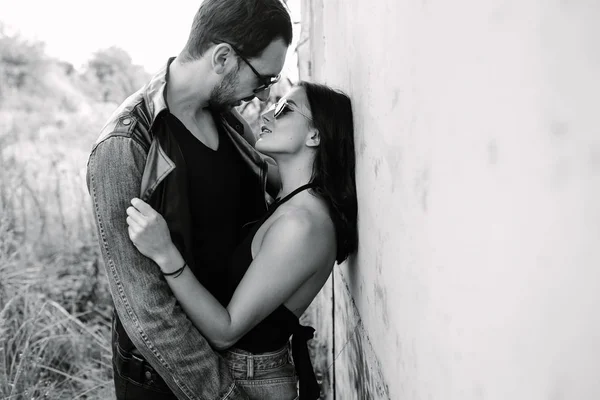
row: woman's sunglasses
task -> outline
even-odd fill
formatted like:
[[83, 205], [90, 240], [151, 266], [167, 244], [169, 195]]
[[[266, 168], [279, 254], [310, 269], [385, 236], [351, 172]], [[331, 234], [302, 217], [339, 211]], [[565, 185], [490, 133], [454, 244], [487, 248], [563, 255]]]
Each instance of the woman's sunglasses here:
[[283, 99], [278, 102], [272, 107], [274, 110], [274, 118], [276, 119], [280, 116], [287, 110], [293, 111], [298, 113], [306, 118], [312, 122], [312, 118], [302, 112], [296, 107], [289, 103], [286, 99]]

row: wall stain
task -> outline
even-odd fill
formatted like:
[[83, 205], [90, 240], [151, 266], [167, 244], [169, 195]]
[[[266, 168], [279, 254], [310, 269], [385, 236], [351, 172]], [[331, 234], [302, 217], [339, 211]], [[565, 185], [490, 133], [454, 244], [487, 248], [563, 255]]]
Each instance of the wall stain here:
[[489, 15], [489, 21], [493, 23], [504, 23], [509, 17], [513, 10], [509, 7], [511, 6], [510, 2], [503, 2], [500, 6], [495, 8]]
[[384, 325], [387, 329], [390, 327], [389, 316], [389, 310], [387, 302], [387, 292], [384, 286], [383, 286], [377, 282], [374, 285], [374, 292], [376, 301], [381, 305], [380, 310], [383, 320]]
[[495, 140], [491, 140], [488, 144], [488, 160], [491, 165], [496, 165], [498, 160], [498, 149], [497, 144]]
[[[381, 259], [381, 255], [380, 251], [377, 251], [375, 257], [375, 268], [378, 276], [380, 276], [382, 272], [383, 266], [382, 260]], [[379, 234], [379, 240], [381, 243], [381, 238]]]
[[401, 169], [402, 155], [401, 146], [395, 145], [388, 145], [386, 149], [385, 160], [386, 160], [390, 175], [392, 178], [392, 185], [391, 190], [392, 194], [395, 191], [398, 184], [401, 185]]
[[485, 390], [481, 383], [477, 383], [475, 386], [474, 391], [474, 395], [476, 400], [484, 400], [486, 396]]
[[453, 354], [453, 360], [459, 362], [463, 360], [463, 356], [461, 352], [457, 351], [456, 350]]
[[376, 177], [378, 177], [380, 167], [381, 163], [381, 160], [379, 159], [375, 159], [374, 166], [374, 172]]
[[564, 400], [566, 399], [565, 392], [565, 384], [564, 379], [559, 376], [552, 381], [553, 383], [551, 388], [550, 391], [548, 399], [551, 400]]
[[553, 121], [550, 127], [550, 131], [553, 136], [564, 136], [568, 134], [569, 128], [568, 123], [560, 121]]
[[422, 210], [426, 213], [428, 210], [428, 192], [430, 184], [430, 175], [429, 166], [425, 166], [417, 176], [415, 180], [414, 187], [417, 196], [421, 205]]
[[428, 208], [428, 189], [429, 188], [425, 187], [422, 192], [421, 195], [421, 206], [424, 212], [427, 212]]
[[[374, 288], [375, 302], [379, 304], [379, 309], [381, 313], [385, 327], [389, 328], [390, 323], [389, 318], [389, 310], [387, 300], [387, 291], [385, 286], [380, 283], [383, 267], [381, 251], [380, 249], [376, 252], [375, 259], [376, 279], [374, 283]], [[383, 244], [385, 240], [381, 238], [381, 234], [378, 234], [379, 244]]]
[[396, 106], [398, 102], [400, 93], [400, 90], [396, 89], [394, 92], [393, 97], [391, 103], [391, 110], [395, 109]]
[[358, 155], [360, 156], [364, 155], [365, 151], [367, 146], [364, 137], [361, 137], [359, 141], [358, 151]]
[[404, 360], [402, 342], [398, 333], [396, 333], [396, 341], [395, 339], [397, 354], [398, 354], [397, 361], [398, 366], [404, 366]]

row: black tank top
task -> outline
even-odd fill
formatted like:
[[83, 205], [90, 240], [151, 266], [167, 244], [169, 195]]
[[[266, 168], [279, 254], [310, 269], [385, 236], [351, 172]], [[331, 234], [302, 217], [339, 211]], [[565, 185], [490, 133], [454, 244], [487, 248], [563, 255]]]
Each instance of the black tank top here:
[[[320, 390], [313, 370], [306, 342], [314, 337], [314, 328], [307, 326], [302, 326], [295, 314], [282, 304], [238, 341], [234, 347], [254, 353], [261, 353], [274, 351], [282, 348], [292, 336], [292, 355], [299, 380], [300, 394], [300, 400], [307, 400], [318, 399]], [[314, 186], [313, 184], [306, 184], [298, 188], [282, 199], [276, 199], [267, 212], [259, 221], [254, 224], [245, 238], [233, 253], [227, 281], [231, 284], [229, 293], [231, 297], [253, 260], [251, 249], [251, 243], [257, 231], [262, 225], [275, 211], [281, 205], [298, 193]]]

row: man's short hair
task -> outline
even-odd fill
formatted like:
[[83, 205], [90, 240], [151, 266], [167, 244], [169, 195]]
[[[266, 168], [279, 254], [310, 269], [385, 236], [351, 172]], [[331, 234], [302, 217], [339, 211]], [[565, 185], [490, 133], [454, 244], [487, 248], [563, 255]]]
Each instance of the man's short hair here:
[[242, 52], [244, 56], [251, 58], [259, 56], [262, 52], [274, 39], [281, 38], [288, 47], [292, 40], [292, 26], [290, 16], [285, 6], [281, 0], [204, 0], [195, 16], [187, 43], [182, 53], [184, 62], [200, 58], [211, 45], [226, 42], [233, 45]]

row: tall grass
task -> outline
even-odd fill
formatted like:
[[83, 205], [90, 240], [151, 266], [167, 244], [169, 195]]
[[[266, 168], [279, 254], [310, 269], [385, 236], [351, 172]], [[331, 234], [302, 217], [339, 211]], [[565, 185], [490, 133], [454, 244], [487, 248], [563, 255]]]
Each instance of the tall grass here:
[[[20, 110], [3, 110], [0, 137], [0, 399], [113, 399], [110, 339], [110, 314], [111, 302], [101, 265], [84, 177], [86, 159], [93, 137], [80, 138], [82, 121], [90, 118], [85, 113], [62, 115], [55, 113], [41, 117], [39, 111], [29, 112]], [[21, 117], [15, 122], [15, 113]], [[95, 117], [102, 120], [106, 115]]]

